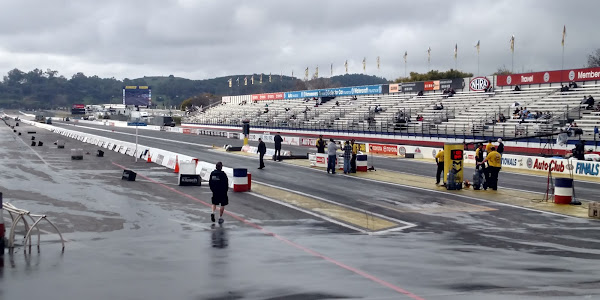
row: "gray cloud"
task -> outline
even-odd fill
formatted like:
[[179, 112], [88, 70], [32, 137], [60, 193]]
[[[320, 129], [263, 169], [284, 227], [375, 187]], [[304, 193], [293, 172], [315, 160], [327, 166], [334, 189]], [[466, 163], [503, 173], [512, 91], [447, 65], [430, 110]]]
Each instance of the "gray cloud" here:
[[[583, 67], [588, 54], [598, 47], [595, 30], [600, 24], [595, 15], [600, 3], [595, 1], [385, 1], [330, 0], [280, 1], [275, 0], [245, 1], [224, 0], [218, 1], [174, 0], [123, 1], [115, 0], [96, 1], [90, 0], [73, 1], [5, 0], [0, 15], [0, 72], [5, 73], [11, 69], [53, 68], [68, 76], [79, 71], [104, 77], [133, 78], [148, 75], [173, 75], [197, 79], [244, 73], [269, 73], [302, 76], [307, 66], [313, 74], [315, 66], [319, 66], [321, 76], [328, 76], [333, 62], [335, 75], [344, 72], [343, 62], [348, 59], [351, 72], [362, 72], [362, 58], [367, 58], [367, 73], [393, 78], [404, 75], [403, 52], [408, 51], [408, 71], [424, 72], [428, 69], [426, 48], [431, 47], [431, 68], [442, 70], [454, 68], [454, 45], [458, 44], [457, 69], [477, 73], [477, 55], [474, 45], [481, 39], [480, 74], [490, 74], [502, 65], [511, 68], [509, 38], [513, 33], [516, 38], [514, 65], [515, 71], [560, 69], [561, 65], [561, 33], [564, 24], [567, 28], [564, 68]], [[376, 56], [381, 56], [381, 70], [375, 70]]]

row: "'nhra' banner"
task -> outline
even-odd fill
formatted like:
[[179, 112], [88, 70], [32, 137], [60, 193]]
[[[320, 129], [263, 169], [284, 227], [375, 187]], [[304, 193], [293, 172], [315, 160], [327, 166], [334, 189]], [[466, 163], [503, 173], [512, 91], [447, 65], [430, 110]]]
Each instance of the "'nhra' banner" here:
[[530, 84], [535, 84], [554, 83], [576, 81], [587, 81], [600, 80], [600, 68], [587, 68], [583, 69], [561, 70], [555, 71], [551, 71], [528, 73], [505, 75], [497, 75], [497, 86], [525, 85]]

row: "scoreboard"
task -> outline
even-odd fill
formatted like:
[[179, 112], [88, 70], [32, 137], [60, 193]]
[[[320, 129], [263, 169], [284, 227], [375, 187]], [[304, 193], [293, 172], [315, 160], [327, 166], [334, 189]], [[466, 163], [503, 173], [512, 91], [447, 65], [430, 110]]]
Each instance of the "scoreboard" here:
[[123, 105], [151, 106], [151, 90], [150, 86], [123, 86]]
[[71, 114], [73, 115], [84, 114], [82, 115], [86, 114], [85, 105], [83, 104], [74, 104], [72, 105]]

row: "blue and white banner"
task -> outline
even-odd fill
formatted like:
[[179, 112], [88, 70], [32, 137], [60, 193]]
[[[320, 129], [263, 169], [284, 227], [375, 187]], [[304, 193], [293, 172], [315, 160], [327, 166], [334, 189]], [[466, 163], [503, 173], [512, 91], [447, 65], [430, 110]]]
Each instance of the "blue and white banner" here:
[[323, 97], [344, 96], [359, 95], [378, 94], [382, 93], [382, 85], [370, 85], [368, 86], [345, 87], [341, 88], [334, 88], [315, 90], [288, 92], [285, 93], [285, 99], [305, 98], [316, 97]]

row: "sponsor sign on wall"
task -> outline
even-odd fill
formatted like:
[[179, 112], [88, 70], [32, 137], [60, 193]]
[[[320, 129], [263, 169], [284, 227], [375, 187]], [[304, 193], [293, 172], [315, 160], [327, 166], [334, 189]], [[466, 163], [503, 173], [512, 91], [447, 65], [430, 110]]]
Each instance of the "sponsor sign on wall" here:
[[401, 91], [400, 88], [401, 90], [401, 85], [399, 84], [390, 84], [389, 87], [388, 92], [391, 93], [397, 93]]
[[358, 95], [379, 94], [383, 93], [381, 85], [370, 85], [368, 86], [361, 86], [351, 87], [337, 88], [314, 90], [300, 91], [292, 92], [288, 92], [284, 93], [284, 99], [307, 98], [326, 97], [341, 96]]
[[505, 75], [497, 75], [497, 86], [523, 85], [532, 84], [554, 83], [576, 81], [587, 81], [600, 80], [600, 68], [587, 68], [583, 69], [561, 70], [555, 71], [551, 71], [528, 73]]
[[477, 77], [472, 79], [469, 83], [469, 87], [471, 91], [483, 91], [490, 87], [491, 83], [490, 82], [486, 77]]
[[398, 146], [394, 145], [378, 144], [373, 144], [369, 143], [368, 145], [370, 154], [371, 153], [382, 154], [397, 155], [398, 151]]
[[275, 100], [279, 100], [284, 99], [284, 93], [266, 93], [264, 94], [256, 94], [252, 95], [252, 101], [256, 101]]

